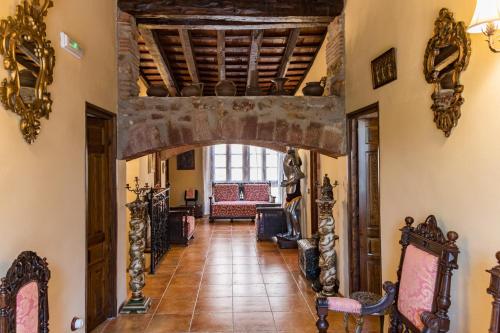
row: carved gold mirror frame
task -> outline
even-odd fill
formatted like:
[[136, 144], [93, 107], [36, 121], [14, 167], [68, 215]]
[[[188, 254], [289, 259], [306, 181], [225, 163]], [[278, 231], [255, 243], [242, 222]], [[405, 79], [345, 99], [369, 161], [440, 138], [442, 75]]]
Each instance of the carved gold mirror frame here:
[[0, 100], [4, 107], [20, 116], [20, 128], [24, 138], [29, 144], [33, 143], [40, 132], [40, 118], [49, 118], [52, 106], [51, 96], [46, 87], [53, 82], [53, 70], [55, 62], [55, 53], [50, 41], [46, 37], [46, 26], [43, 20], [47, 13], [49, 8], [53, 6], [53, 0], [23, 0], [16, 10], [16, 15], [0, 21], [0, 54], [3, 58], [3, 64], [8, 73], [8, 77], [2, 81], [0, 88]]
[[439, 16], [435, 22], [434, 35], [429, 41], [425, 52], [424, 65], [424, 72], [427, 82], [434, 85], [434, 91], [432, 95], [433, 102], [432, 109], [434, 113], [434, 121], [437, 127], [443, 131], [446, 137], [449, 137], [453, 128], [457, 126], [461, 113], [460, 107], [465, 102], [461, 95], [464, 88], [460, 83], [460, 73], [465, 70], [469, 62], [471, 51], [471, 42], [464, 23], [455, 21], [452, 12], [445, 8], [440, 11]]

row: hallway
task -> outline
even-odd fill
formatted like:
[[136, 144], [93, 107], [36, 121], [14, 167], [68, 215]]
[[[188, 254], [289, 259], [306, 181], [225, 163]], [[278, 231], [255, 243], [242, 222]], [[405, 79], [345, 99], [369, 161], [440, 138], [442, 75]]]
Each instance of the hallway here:
[[[255, 241], [254, 223], [242, 222], [209, 224], [205, 218], [197, 221], [195, 238], [188, 247], [176, 246], [170, 250], [160, 265], [155, 276], [148, 276], [144, 294], [154, 299], [150, 314], [122, 316], [107, 322], [92, 333], [119, 333], [137, 332], [156, 333], [181, 332], [316, 332], [315, 325], [316, 316], [314, 306], [315, 296], [306, 280], [302, 278], [298, 270], [296, 250], [279, 250], [274, 243]], [[341, 317], [330, 314], [330, 333], [343, 332]], [[377, 321], [366, 323], [365, 328], [374, 328], [363, 332], [376, 333]]]

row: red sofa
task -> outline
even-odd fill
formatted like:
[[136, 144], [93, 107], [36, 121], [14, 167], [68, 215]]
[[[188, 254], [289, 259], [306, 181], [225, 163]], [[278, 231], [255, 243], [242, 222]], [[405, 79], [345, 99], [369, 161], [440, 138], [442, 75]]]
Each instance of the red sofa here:
[[218, 219], [247, 219], [255, 220], [256, 212], [256, 205], [270, 204], [272, 196], [270, 195], [271, 187], [271, 183], [213, 183], [212, 188], [212, 195], [210, 198], [210, 223]]

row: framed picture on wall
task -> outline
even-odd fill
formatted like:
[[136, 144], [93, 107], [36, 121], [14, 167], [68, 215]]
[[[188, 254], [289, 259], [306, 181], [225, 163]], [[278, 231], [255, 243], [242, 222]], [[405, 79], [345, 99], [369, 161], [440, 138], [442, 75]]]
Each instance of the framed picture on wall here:
[[373, 89], [376, 89], [385, 85], [397, 79], [396, 48], [391, 48], [383, 54], [378, 57], [372, 61], [371, 65], [372, 69], [372, 79]]
[[194, 170], [195, 168], [195, 152], [196, 151], [193, 150], [177, 155], [177, 170]]

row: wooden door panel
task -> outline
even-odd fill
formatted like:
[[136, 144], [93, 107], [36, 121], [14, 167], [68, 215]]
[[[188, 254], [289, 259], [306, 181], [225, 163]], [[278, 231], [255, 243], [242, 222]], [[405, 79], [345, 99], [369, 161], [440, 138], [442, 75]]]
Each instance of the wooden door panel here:
[[108, 120], [100, 118], [87, 116], [87, 236], [87, 330], [90, 331], [114, 314], [113, 293], [112, 288], [114, 288], [112, 269], [112, 248], [112, 239], [114, 222], [112, 185], [113, 181], [112, 177], [111, 140], [111, 128]]
[[379, 189], [379, 154], [378, 131], [378, 118], [366, 118], [358, 120], [358, 144], [357, 151], [358, 158], [359, 202], [358, 204], [359, 210], [359, 255], [360, 289], [377, 293], [381, 293], [381, 273], [380, 232]]

